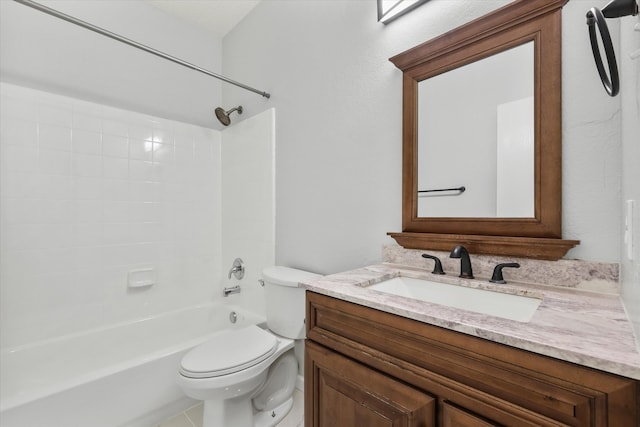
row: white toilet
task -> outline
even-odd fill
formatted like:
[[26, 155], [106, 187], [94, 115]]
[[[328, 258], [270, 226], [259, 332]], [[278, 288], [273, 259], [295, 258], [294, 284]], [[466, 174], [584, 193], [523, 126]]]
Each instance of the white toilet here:
[[287, 415], [293, 405], [293, 394], [301, 360], [296, 357], [294, 350], [295, 340], [303, 340], [305, 332], [305, 290], [298, 287], [298, 282], [319, 277], [319, 275], [290, 268], [277, 266], [266, 268], [263, 272], [266, 301], [268, 330], [252, 325], [241, 329], [222, 331], [206, 342], [191, 350], [182, 359], [177, 381], [187, 396], [204, 401], [203, 427], [270, 427], [275, 425]]

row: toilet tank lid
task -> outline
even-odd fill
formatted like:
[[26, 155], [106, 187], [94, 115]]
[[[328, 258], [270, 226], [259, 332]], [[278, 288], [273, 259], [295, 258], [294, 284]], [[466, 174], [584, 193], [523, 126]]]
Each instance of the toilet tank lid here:
[[288, 267], [278, 266], [273, 266], [263, 269], [262, 275], [265, 281], [271, 283], [283, 286], [298, 287], [298, 283], [305, 280], [312, 280], [321, 277], [321, 275], [309, 272]]

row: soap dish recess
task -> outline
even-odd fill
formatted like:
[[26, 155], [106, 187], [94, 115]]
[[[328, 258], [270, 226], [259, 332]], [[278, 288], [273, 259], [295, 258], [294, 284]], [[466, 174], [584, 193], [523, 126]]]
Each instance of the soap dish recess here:
[[155, 276], [155, 268], [146, 268], [142, 269], [129, 270], [128, 274], [128, 288], [138, 288], [149, 287], [155, 284], [156, 281]]

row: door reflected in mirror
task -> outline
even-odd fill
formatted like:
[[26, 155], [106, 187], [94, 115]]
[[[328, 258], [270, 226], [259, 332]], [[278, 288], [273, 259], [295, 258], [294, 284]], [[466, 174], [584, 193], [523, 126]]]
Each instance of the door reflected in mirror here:
[[[534, 42], [530, 41], [521, 45], [418, 82], [417, 161], [418, 217], [440, 217], [535, 218], [535, 164], [534, 62]], [[464, 187], [463, 191], [455, 190]]]

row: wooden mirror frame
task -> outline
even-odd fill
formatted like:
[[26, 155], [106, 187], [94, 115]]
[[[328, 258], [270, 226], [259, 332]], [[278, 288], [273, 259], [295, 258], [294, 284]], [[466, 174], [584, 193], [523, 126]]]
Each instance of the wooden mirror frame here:
[[[561, 81], [561, 8], [569, 0], [517, 0], [495, 11], [393, 57], [389, 60], [403, 72], [403, 184], [402, 233], [387, 233], [403, 247], [415, 249], [450, 250], [458, 244], [464, 244], [472, 253], [506, 255], [542, 259], [559, 259], [580, 241], [561, 239], [562, 204], [562, 160]], [[534, 108], [535, 114], [534, 159], [535, 183], [534, 218], [474, 218], [418, 217], [417, 198], [418, 83], [423, 80], [495, 54], [530, 41], [534, 42]]]

